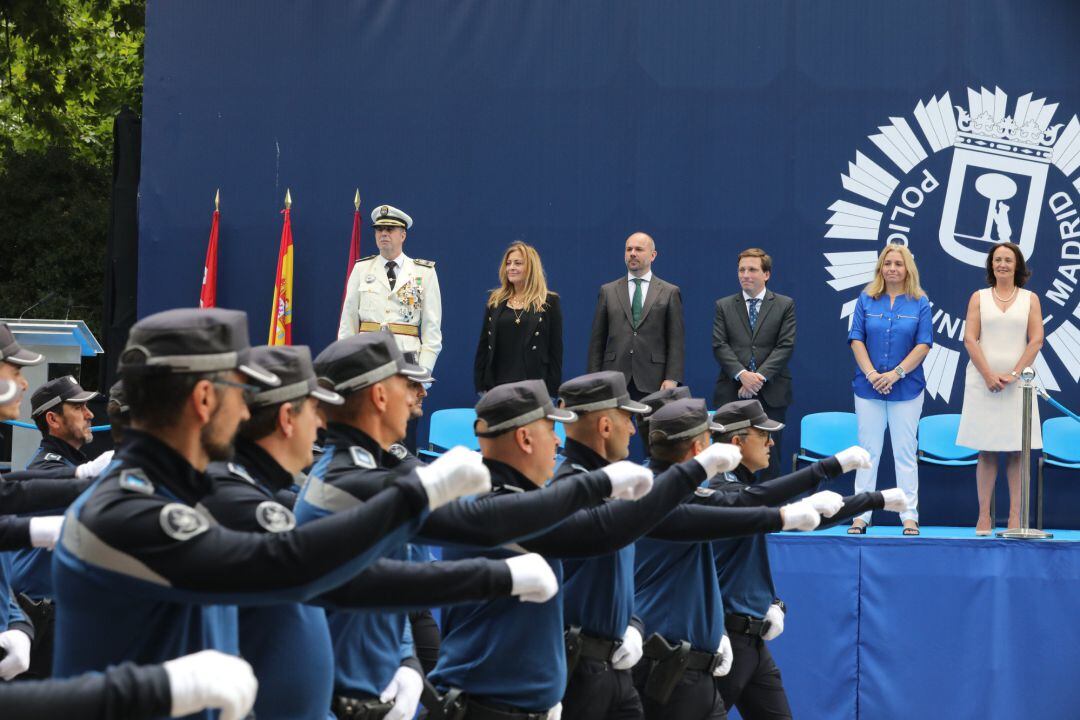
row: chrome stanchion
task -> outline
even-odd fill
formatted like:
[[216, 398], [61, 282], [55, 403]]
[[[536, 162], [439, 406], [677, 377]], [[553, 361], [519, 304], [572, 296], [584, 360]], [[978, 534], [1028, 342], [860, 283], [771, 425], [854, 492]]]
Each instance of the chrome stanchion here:
[[1035, 371], [1029, 367], [1023, 370], [1020, 377], [1023, 410], [1022, 425], [1022, 438], [1020, 467], [1021, 495], [1021, 508], [1020, 527], [1015, 529], [996, 532], [998, 537], [1013, 539], [1045, 539], [1052, 538], [1052, 534], [1030, 527], [1030, 487], [1031, 421]]

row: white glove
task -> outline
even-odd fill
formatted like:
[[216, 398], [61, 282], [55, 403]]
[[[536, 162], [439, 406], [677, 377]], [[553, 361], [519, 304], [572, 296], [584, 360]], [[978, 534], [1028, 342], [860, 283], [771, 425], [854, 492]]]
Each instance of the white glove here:
[[561, 720], [562, 716], [562, 706], [561, 702], [549, 710], [547, 716], [547, 720]]
[[81, 479], [92, 478], [97, 476], [107, 467], [112, 460], [114, 453], [113, 449], [103, 453], [94, 459], [76, 467], [75, 472], [76, 477]]
[[856, 469], [871, 469], [871, 457], [868, 451], [858, 446], [852, 446], [837, 453], [835, 457], [842, 467], [842, 471], [846, 473]]
[[653, 483], [653, 473], [648, 469], [635, 463], [623, 460], [609, 465], [602, 469], [612, 484], [611, 498], [616, 499], [636, 500], [645, 495], [651, 490]]
[[722, 637], [717, 653], [721, 656], [721, 660], [719, 664], [713, 672], [714, 677], [721, 677], [725, 676], [730, 672], [733, 661], [733, 651], [729, 637], [725, 633]]
[[766, 641], [772, 640], [779, 636], [784, 630], [785, 612], [776, 604], [772, 604], [769, 608], [764, 619], [769, 623], [769, 629], [762, 635], [762, 639]]
[[742, 458], [741, 450], [736, 445], [725, 443], [712, 443], [693, 458], [705, 469], [707, 477], [712, 477], [720, 473], [731, 471], [738, 467]]
[[483, 463], [481, 454], [461, 446], [456, 446], [445, 453], [429, 465], [418, 468], [416, 472], [428, 496], [429, 508], [433, 510], [446, 504], [460, 497], [485, 493], [491, 490], [490, 472]]
[[554, 597], [558, 590], [558, 582], [551, 567], [541, 555], [534, 553], [530, 553], [510, 558], [505, 561], [510, 570], [512, 582], [511, 594], [518, 597], [524, 602], [544, 603]]
[[612, 667], [616, 670], [627, 670], [636, 665], [643, 655], [643, 639], [638, 629], [632, 625], [627, 627], [623, 637], [622, 643], [614, 652], [612, 658]]
[[221, 708], [220, 720], [240, 720], [248, 715], [255, 701], [258, 684], [251, 667], [244, 659], [212, 650], [205, 650], [162, 663], [168, 677], [172, 701], [170, 717], [181, 717], [207, 709]]
[[383, 716], [385, 720], [412, 720], [417, 711], [423, 686], [423, 677], [415, 670], [407, 666], [403, 666], [398, 668], [390, 683], [382, 692], [379, 697], [380, 702], [386, 702], [393, 701], [393, 707]]
[[841, 510], [844, 504], [843, 497], [837, 493], [832, 491], [822, 491], [812, 495], [805, 499], [822, 517], [831, 517]]
[[21, 630], [15, 629], [0, 633], [0, 649], [6, 653], [0, 663], [0, 680], [9, 681], [28, 670], [30, 665], [30, 658], [31, 642], [29, 636]]
[[885, 501], [884, 510], [891, 512], [903, 512], [909, 509], [908, 503], [905, 493], [899, 488], [891, 488], [881, 492]]
[[32, 547], [53, 550], [60, 536], [64, 516], [50, 516], [34, 517], [30, 519], [30, 538]]
[[820, 514], [806, 500], [782, 506], [781, 510], [783, 521], [783, 530], [790, 530], [813, 531], [820, 523]]

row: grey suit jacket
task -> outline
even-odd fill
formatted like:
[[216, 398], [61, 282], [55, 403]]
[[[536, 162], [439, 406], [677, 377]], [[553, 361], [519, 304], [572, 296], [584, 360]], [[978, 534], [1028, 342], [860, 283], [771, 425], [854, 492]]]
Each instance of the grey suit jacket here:
[[736, 374], [749, 367], [751, 356], [757, 361], [757, 372], [767, 377], [759, 395], [761, 400], [774, 407], [786, 407], [792, 400], [791, 378], [788, 363], [794, 349], [796, 333], [795, 307], [792, 298], [766, 290], [758, 315], [755, 330], [751, 332], [747, 308], [741, 292], [717, 300], [713, 330], [713, 351], [721, 368], [714, 395], [716, 407], [738, 399], [737, 393], [742, 384], [734, 379]]
[[681, 295], [678, 287], [661, 279], [654, 274], [647, 290], [638, 327], [633, 327], [628, 280], [626, 276], [601, 286], [592, 327], [589, 349], [588, 371], [617, 370], [626, 376], [628, 384], [632, 381], [640, 392], [649, 393], [656, 391], [665, 379], [682, 382], [684, 370], [684, 330]]

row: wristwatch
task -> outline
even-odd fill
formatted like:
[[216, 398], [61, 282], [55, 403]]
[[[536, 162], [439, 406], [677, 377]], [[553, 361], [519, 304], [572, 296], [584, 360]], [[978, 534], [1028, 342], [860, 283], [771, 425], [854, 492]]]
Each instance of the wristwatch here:
[[899, 377], [901, 379], [905, 378], [906, 372], [901, 365], [897, 365], [894, 371]]

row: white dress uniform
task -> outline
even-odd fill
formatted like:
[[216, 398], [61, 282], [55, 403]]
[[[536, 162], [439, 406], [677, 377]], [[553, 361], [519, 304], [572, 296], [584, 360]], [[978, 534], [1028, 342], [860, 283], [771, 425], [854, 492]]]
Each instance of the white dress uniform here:
[[[338, 339], [362, 332], [377, 331], [386, 325], [393, 334], [402, 352], [417, 352], [420, 365], [432, 371], [442, 347], [441, 320], [442, 313], [440, 289], [434, 261], [410, 258], [403, 253], [398, 258], [395, 287], [391, 290], [385, 267], [387, 260], [380, 255], [367, 256], [357, 261], [349, 277], [346, 298], [339, 324]], [[403, 226], [411, 226], [411, 218], [395, 208], [383, 205], [372, 213], [373, 222], [387, 224], [385, 219], [399, 217]]]

